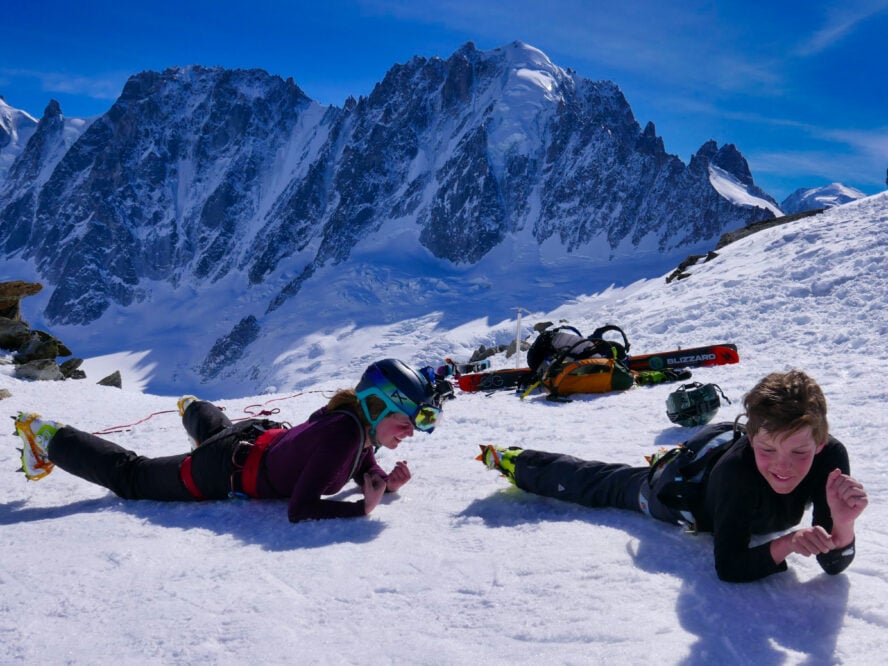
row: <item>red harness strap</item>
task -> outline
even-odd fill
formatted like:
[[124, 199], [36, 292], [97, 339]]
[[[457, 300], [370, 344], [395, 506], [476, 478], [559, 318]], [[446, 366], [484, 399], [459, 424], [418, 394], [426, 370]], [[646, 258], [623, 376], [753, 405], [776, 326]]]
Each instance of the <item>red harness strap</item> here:
[[189, 455], [188, 457], [184, 459], [180, 467], [180, 478], [183, 483], [190, 494], [198, 501], [206, 500], [206, 498], [200, 491], [194, 481], [191, 470], [192, 464], [192, 456]]
[[241, 482], [244, 493], [253, 498], [258, 497], [257, 492], [257, 483], [263, 456], [266, 451], [282, 432], [286, 432], [285, 428], [267, 430], [260, 435], [253, 444], [248, 454], [241, 472]]

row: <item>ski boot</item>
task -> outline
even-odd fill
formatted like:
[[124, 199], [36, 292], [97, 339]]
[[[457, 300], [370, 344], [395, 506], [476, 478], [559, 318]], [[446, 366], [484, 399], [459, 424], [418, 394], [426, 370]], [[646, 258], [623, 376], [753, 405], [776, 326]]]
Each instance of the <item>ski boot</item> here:
[[47, 450], [50, 441], [62, 425], [56, 422], [41, 419], [39, 414], [20, 412], [15, 419], [16, 434], [22, 439], [24, 445], [21, 451], [22, 471], [28, 480], [37, 481], [48, 475], [54, 469], [54, 464], [49, 460]]
[[504, 476], [514, 485], [515, 483], [515, 459], [524, 451], [519, 447], [497, 447], [493, 445], [480, 445], [481, 453], [475, 459], [481, 461], [490, 469], [497, 470]]
[[198, 397], [191, 395], [185, 395], [180, 398], [177, 402], [178, 413], [180, 417], [184, 417], [185, 412], [190, 405], [194, 402], [198, 401]]
[[[186, 411], [191, 404], [198, 401], [198, 397], [191, 395], [184, 395], [177, 402], [178, 415], [183, 418]], [[189, 436], [190, 450], [193, 452], [201, 444]]]

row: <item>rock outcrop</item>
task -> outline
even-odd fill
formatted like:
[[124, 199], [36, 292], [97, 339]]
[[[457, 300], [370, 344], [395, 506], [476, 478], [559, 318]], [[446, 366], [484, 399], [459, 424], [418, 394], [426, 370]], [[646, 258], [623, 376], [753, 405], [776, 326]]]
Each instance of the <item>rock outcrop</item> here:
[[15, 376], [22, 379], [45, 380], [82, 379], [87, 375], [80, 369], [83, 359], [71, 358], [60, 365], [56, 359], [72, 356], [72, 351], [61, 341], [49, 333], [39, 330], [32, 330], [29, 324], [22, 318], [21, 299], [39, 293], [43, 288], [42, 284], [20, 281], [0, 282], [0, 350], [12, 352], [12, 361], [15, 366]]

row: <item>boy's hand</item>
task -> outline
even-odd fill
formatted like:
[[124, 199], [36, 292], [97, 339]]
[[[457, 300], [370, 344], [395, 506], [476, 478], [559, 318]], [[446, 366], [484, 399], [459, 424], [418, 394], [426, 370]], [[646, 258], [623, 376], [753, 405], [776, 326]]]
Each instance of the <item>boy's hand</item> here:
[[398, 461], [395, 467], [388, 476], [386, 483], [386, 490], [389, 492], [394, 492], [396, 491], [411, 479], [411, 474], [406, 461]]
[[842, 473], [839, 469], [835, 469], [829, 475], [826, 485], [826, 497], [834, 525], [841, 525], [852, 524], [867, 506], [868, 500], [866, 492], [862, 484], [851, 477]]
[[828, 552], [836, 548], [833, 538], [820, 526], [814, 526], [801, 528], [777, 538], [770, 542], [770, 553], [775, 564], [784, 561], [789, 554], [796, 553], [805, 556], [815, 555]]
[[386, 489], [386, 480], [377, 474], [368, 472], [364, 474], [363, 492], [364, 498], [365, 514], [370, 514], [373, 509], [378, 505]]
[[815, 555], [828, 552], [832, 550], [836, 547], [829, 533], [820, 526], [810, 526], [812, 527], [801, 528], [787, 535], [790, 539], [790, 548], [792, 552], [805, 556]]
[[851, 477], [842, 473], [839, 469], [835, 469], [829, 475], [826, 484], [826, 497], [833, 522], [831, 537], [837, 548], [845, 547], [854, 540], [854, 521], [866, 507], [868, 503], [867, 495], [862, 484]]

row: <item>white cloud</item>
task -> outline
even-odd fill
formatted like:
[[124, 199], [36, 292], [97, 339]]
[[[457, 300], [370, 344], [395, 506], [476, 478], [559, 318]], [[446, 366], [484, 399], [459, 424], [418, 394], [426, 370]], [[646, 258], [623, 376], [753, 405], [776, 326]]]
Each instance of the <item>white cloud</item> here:
[[796, 48], [796, 54], [803, 57], [815, 55], [828, 49], [843, 40], [852, 33], [863, 23], [884, 12], [888, 11], [888, 3], [884, 0], [866, 0], [858, 4], [845, 2], [830, 8], [825, 18], [824, 25]]
[[116, 73], [95, 76], [81, 75], [72, 75], [60, 72], [47, 72], [35, 70], [11, 69], [1, 69], [0, 76], [11, 81], [22, 78], [31, 78], [39, 81], [41, 89], [49, 93], [62, 93], [76, 95], [83, 95], [94, 99], [105, 100], [115, 100], [119, 95], [129, 75]]
[[876, 191], [884, 185], [885, 172], [884, 154], [879, 162], [868, 155], [859, 152], [841, 153], [830, 150], [804, 150], [802, 151], [758, 152], [746, 155], [751, 169], [758, 174], [773, 174], [784, 176], [791, 173], [795, 178], [816, 177], [828, 182], [858, 183], [871, 191]]

